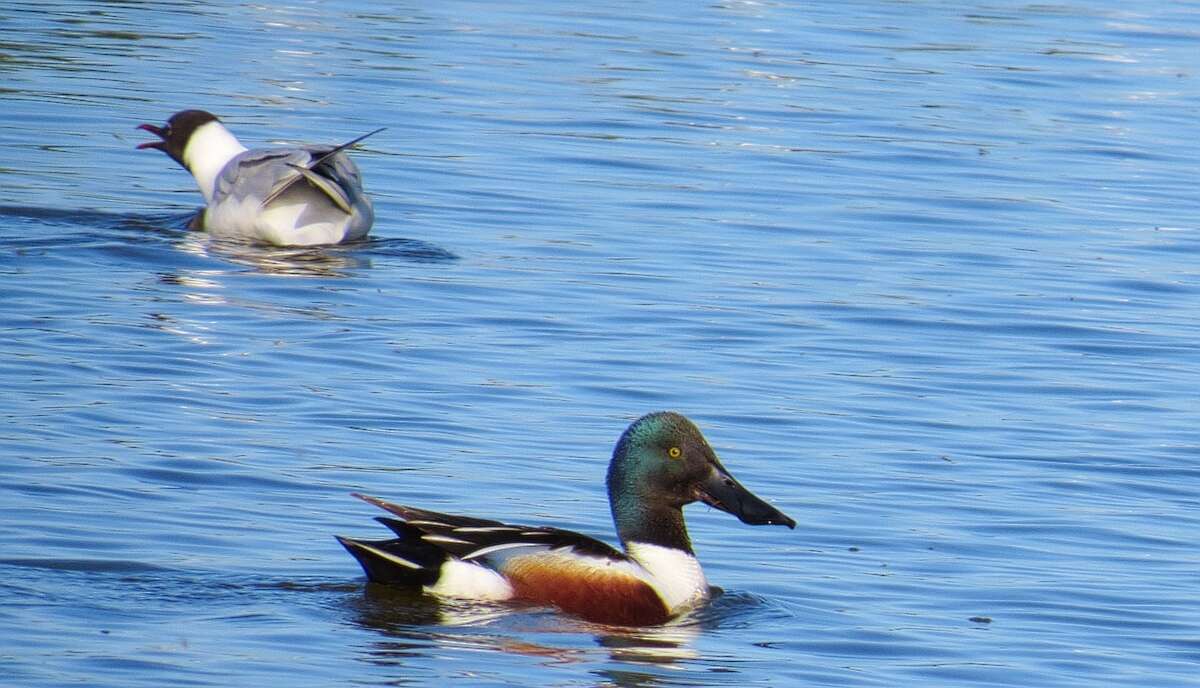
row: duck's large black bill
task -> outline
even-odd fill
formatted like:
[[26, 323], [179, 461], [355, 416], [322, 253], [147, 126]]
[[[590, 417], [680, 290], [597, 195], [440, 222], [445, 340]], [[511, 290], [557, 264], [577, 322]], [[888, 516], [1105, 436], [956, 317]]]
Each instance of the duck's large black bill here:
[[791, 529], [795, 529], [795, 521], [745, 488], [722, 468], [714, 467], [707, 479], [700, 484], [697, 491], [699, 500], [713, 507], [738, 517], [742, 522], [752, 525], [784, 525]]

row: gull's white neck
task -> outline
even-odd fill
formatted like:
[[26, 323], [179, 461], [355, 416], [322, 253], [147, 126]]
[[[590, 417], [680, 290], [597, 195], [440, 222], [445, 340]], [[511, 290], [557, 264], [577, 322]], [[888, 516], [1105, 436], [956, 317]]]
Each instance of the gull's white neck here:
[[207, 202], [212, 203], [216, 179], [222, 170], [233, 157], [247, 150], [228, 129], [218, 121], [210, 121], [195, 129], [183, 151], [183, 161], [195, 179]]

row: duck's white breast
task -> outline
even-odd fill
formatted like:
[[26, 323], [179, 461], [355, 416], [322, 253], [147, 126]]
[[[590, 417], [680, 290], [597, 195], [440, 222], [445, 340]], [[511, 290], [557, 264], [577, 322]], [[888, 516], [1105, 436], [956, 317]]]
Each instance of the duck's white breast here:
[[682, 550], [645, 543], [629, 542], [626, 547], [628, 554], [644, 568], [650, 577], [649, 583], [653, 586], [672, 613], [696, 606], [709, 598], [709, 585], [698, 560], [691, 554]]

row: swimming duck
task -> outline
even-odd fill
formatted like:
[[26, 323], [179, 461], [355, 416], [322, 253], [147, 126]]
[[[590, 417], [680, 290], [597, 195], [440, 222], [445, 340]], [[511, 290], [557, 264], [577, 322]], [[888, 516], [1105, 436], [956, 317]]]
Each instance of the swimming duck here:
[[550, 605], [593, 622], [627, 625], [657, 625], [710, 599], [710, 587], [692, 549], [681, 507], [698, 500], [752, 525], [796, 525], [792, 519], [750, 492], [729, 474], [694, 423], [676, 412], [656, 412], [636, 420], [624, 431], [615, 447], [606, 478], [610, 506], [623, 551], [585, 535], [551, 527], [523, 526], [408, 507], [361, 494], [353, 495], [398, 517], [376, 518], [395, 533], [394, 539], [369, 541], [336, 536], [343, 546], [357, 559], [371, 582], [418, 587], [440, 596], [494, 601], [514, 599]]
[[201, 110], [183, 110], [172, 115], [163, 127], [143, 123], [138, 127], [159, 136], [161, 140], [142, 143], [137, 148], [161, 150], [192, 173], [207, 203], [200, 219], [200, 226], [218, 237], [256, 240], [282, 246], [332, 244], [366, 237], [373, 223], [373, 205], [363, 191], [359, 171], [344, 151], [383, 128], [338, 146], [321, 145], [280, 147], [249, 150], [211, 113]]

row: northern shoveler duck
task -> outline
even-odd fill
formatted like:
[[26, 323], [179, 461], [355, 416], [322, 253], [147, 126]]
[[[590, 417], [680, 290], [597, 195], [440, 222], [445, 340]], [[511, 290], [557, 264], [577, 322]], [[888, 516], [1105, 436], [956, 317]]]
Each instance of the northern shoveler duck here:
[[532, 527], [418, 509], [359, 494], [353, 495], [400, 518], [378, 517], [398, 537], [373, 542], [337, 536], [342, 545], [360, 562], [370, 582], [422, 587], [426, 591], [444, 596], [492, 601], [514, 599], [552, 605], [594, 622], [628, 625], [656, 625], [709, 599], [710, 588], [690, 543], [681, 508], [697, 500], [731, 514], [750, 525], [775, 524], [795, 528], [793, 520], [743, 487], [724, 467], [695, 424], [679, 413], [659, 412], [644, 416], [628, 426], [616, 445], [607, 474], [607, 485], [613, 518], [624, 552], [586, 535], [550, 527]]
[[186, 110], [175, 113], [162, 127], [144, 123], [138, 127], [159, 136], [161, 140], [141, 143], [139, 149], [160, 149], [192, 174], [207, 203], [199, 219], [200, 226], [214, 236], [255, 240], [282, 246], [332, 244], [362, 238], [368, 233], [374, 220], [372, 201], [363, 193], [359, 170], [344, 151], [382, 129], [376, 130], [339, 146], [322, 145], [283, 147], [249, 150], [212, 114], [202, 110]]

